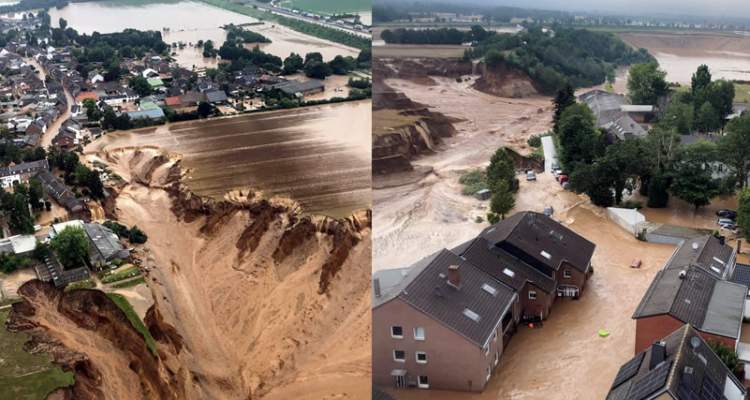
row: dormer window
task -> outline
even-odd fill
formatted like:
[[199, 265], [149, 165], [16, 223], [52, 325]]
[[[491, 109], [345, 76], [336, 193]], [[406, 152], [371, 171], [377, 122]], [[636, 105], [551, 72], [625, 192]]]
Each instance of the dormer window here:
[[545, 258], [550, 261], [551, 257], [550, 253], [547, 252], [543, 250], [540, 254]]

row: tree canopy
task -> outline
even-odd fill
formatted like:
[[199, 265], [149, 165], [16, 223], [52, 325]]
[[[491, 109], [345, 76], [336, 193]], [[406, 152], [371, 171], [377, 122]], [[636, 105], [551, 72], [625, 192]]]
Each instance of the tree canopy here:
[[68, 226], [56, 235], [50, 242], [50, 246], [55, 252], [58, 259], [65, 269], [71, 269], [86, 265], [88, 258], [89, 243], [86, 234], [82, 228]]

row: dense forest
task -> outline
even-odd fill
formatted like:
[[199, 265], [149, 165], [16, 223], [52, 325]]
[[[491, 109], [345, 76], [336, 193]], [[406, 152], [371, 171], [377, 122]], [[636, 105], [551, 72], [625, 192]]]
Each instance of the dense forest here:
[[443, 44], [458, 45], [467, 42], [479, 41], [484, 40], [491, 34], [477, 25], [470, 30], [460, 30], [453, 28], [429, 29], [406, 29], [384, 30], [381, 34], [382, 39], [389, 44], [428, 44], [432, 45]]
[[516, 35], [506, 34], [491, 34], [476, 46], [466, 52], [465, 57], [475, 59], [483, 57], [489, 66], [501, 63], [505, 63], [525, 71], [537, 84], [544, 93], [551, 94], [569, 84], [575, 87], [593, 86], [614, 78], [614, 71], [617, 66], [654, 61], [653, 57], [644, 49], [634, 50], [612, 34], [593, 31], [555, 26], [552, 30], [544, 30], [540, 27], [533, 27]]
[[228, 25], [223, 28], [227, 31], [226, 41], [240, 41], [244, 43], [271, 43], [271, 40], [259, 33], [244, 29], [242, 27], [231, 24]]

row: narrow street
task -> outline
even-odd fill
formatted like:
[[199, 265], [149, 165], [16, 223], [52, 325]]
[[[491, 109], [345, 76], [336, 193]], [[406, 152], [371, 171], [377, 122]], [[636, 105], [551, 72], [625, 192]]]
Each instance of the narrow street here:
[[[59, 116], [54, 122], [47, 127], [47, 129], [40, 139], [39, 145], [44, 148], [48, 147], [52, 144], [52, 140], [56, 135], [64, 121], [71, 117], [70, 107], [75, 102], [72, 96], [66, 88], [63, 89], [66, 97], [67, 105], [64, 113]], [[38, 72], [42, 81], [46, 81], [47, 72], [45, 68], [33, 58], [25, 59], [29, 64], [34, 66]]]

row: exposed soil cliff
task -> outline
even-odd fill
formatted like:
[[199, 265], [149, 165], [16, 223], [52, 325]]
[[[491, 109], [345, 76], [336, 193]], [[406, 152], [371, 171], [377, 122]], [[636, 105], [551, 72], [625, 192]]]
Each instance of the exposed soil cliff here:
[[524, 73], [506, 66], [489, 68], [484, 65], [458, 59], [424, 58], [404, 58], [382, 59], [376, 58], [373, 65], [374, 83], [373, 110], [373, 173], [381, 175], [412, 170], [412, 166], [410, 161], [420, 154], [433, 152], [445, 137], [453, 136], [456, 132], [454, 124], [461, 121], [432, 110], [426, 105], [414, 101], [388, 84], [387, 79], [405, 80], [424, 86], [437, 86], [434, 76], [459, 80], [474, 79], [473, 87], [477, 90], [499, 97], [517, 98], [532, 96], [537, 93], [532, 82]]
[[[369, 341], [370, 211], [363, 211], [343, 220], [303, 215], [295, 202], [280, 198], [267, 198], [251, 190], [227, 194], [221, 201], [193, 195], [182, 183], [183, 172], [179, 160], [154, 149], [131, 149], [90, 156], [106, 162], [126, 183], [119, 188], [117, 197], [106, 210], [128, 225], [137, 225], [150, 236], [142, 262], [155, 303], [143, 319], [157, 344], [159, 357], [150, 356], [139, 337], [120, 325], [121, 313], [95, 291], [74, 291], [64, 294], [46, 286], [42, 302], [37, 294], [14, 310], [19, 328], [31, 332], [35, 342], [56, 344], [56, 351], [69, 356], [55, 360], [73, 370], [79, 383], [72, 389], [76, 399], [110, 398], [115, 399], [229, 399], [286, 398], [288, 393], [314, 383], [315, 387], [297, 398], [365, 398], [369, 392]], [[94, 298], [79, 304], [96, 304], [95, 314], [90, 306], [62, 308], [68, 297]], [[86, 317], [97, 323], [86, 324]]]

